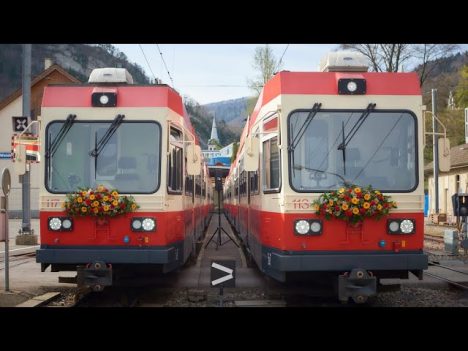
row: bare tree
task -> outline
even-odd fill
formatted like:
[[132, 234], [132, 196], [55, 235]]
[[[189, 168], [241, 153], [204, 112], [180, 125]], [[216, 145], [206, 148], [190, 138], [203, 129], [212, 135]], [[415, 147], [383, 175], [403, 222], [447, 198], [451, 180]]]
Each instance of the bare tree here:
[[259, 95], [262, 89], [266, 82], [272, 78], [275, 72], [276, 72], [281, 68], [282, 64], [278, 62], [278, 61], [269, 45], [265, 45], [264, 47], [258, 47], [255, 49], [254, 60], [253, 66], [258, 72], [257, 76], [252, 80], [248, 79], [247, 82], [249, 88], [253, 90]]
[[417, 44], [413, 46], [413, 50], [412, 50], [414, 57], [420, 61], [420, 86], [422, 86], [424, 82], [434, 69], [437, 66], [434, 64], [430, 64], [430, 61], [433, 61], [443, 57], [449, 56], [451, 54], [456, 50], [459, 49], [459, 46], [455, 44]]
[[340, 48], [359, 52], [366, 56], [370, 61], [372, 70], [376, 72], [398, 72], [401, 68], [404, 62], [411, 58], [411, 44], [342, 44]]

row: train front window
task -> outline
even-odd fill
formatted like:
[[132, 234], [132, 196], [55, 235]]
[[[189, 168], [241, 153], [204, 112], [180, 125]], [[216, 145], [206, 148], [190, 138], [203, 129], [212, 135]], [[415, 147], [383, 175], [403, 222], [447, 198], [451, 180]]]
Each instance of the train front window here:
[[[90, 122], [76, 121], [66, 134], [51, 157], [45, 160], [46, 164], [45, 184], [48, 190], [53, 193], [66, 193], [75, 191], [79, 188], [95, 187], [102, 184], [109, 188], [115, 188], [124, 193], [154, 193], [159, 188], [160, 166], [160, 125], [154, 122], [123, 122], [95, 157], [92, 152], [108, 129], [112, 122]], [[46, 131], [46, 144], [48, 148], [53, 144], [64, 122], [59, 120], [48, 124]]]
[[[359, 185], [364, 187], [370, 185], [377, 189], [389, 192], [410, 191], [417, 186], [416, 121], [415, 115], [408, 111], [372, 111], [365, 120], [360, 119], [364, 111], [360, 110], [347, 111], [343, 110], [320, 110], [310, 122], [303, 135], [290, 151], [289, 156], [290, 182], [293, 189], [300, 192], [320, 192], [333, 190], [342, 186], [346, 183]], [[291, 112], [289, 119], [289, 143], [297, 137], [304, 122], [309, 114], [310, 109]]]

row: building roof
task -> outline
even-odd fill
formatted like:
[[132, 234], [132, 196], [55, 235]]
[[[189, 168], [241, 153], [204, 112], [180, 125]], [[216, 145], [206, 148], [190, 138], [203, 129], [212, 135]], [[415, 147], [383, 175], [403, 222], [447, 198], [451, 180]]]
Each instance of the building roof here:
[[219, 141], [217, 130], [215, 119], [215, 115], [213, 118], [211, 134], [210, 139], [208, 142], [209, 145], [210, 143], [210, 142], [215, 140]]
[[[31, 89], [39, 82], [47, 77], [55, 71], [57, 71], [67, 78], [72, 82], [77, 83], [82, 83], [78, 79], [73, 76], [60, 66], [55, 63], [35, 77], [31, 82]], [[16, 99], [22, 95], [22, 88], [19, 88], [0, 102], [0, 111]]]
[[[468, 143], [460, 145], [451, 148], [451, 152], [450, 156], [451, 160], [451, 170], [457, 168], [468, 167]], [[433, 162], [429, 162], [424, 168], [424, 173], [428, 175], [433, 173]]]

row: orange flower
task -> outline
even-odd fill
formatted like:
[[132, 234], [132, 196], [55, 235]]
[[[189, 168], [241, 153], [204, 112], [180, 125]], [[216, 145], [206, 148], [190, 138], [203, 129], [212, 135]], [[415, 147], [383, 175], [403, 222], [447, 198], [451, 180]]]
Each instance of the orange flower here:
[[99, 210], [96, 206], [93, 210], [93, 211], [96, 215], [99, 211]]
[[371, 197], [370, 194], [366, 193], [364, 196], [364, 198], [366, 201], [370, 200]]
[[360, 187], [356, 187], [354, 190], [355, 193], [360, 193], [361, 192], [361, 188]]
[[134, 202], [131, 206], [131, 209], [134, 210], [138, 207], [137, 206]]
[[111, 193], [113, 197], [118, 197], [119, 196], [118, 192], [114, 190], [112, 193]]
[[359, 199], [355, 197], [354, 196], [351, 200], [352, 203], [356, 205], [357, 204], [359, 203]]
[[352, 211], [354, 215], [355, 213], [355, 215], [359, 214], [359, 209], [357, 207], [353, 207]]
[[103, 207], [103, 208], [105, 212], [109, 211], [110, 207], [111, 206], [106, 205], [104, 206]]
[[342, 207], [343, 212], [344, 211], [348, 210], [349, 207], [347, 203], [343, 203], [341, 209]]
[[334, 205], [334, 201], [333, 200], [329, 200], [329, 206], [333, 206]]
[[92, 207], [98, 207], [99, 206], [99, 202], [97, 201], [95, 201], [92, 203]]
[[370, 203], [368, 202], [364, 202], [363, 204], [363, 208], [366, 209], [368, 209], [370, 207]]
[[381, 204], [378, 204], [377, 207], [378, 210], [381, 211], [383, 207]]
[[107, 195], [103, 197], [103, 201], [105, 202], [109, 201], [109, 197]]
[[81, 212], [86, 213], [87, 211], [87, 207], [83, 207], [85, 206], [81, 207]]
[[95, 195], [93, 194], [92, 193], [89, 197], [90, 200], [95, 200]]
[[77, 200], [78, 203], [82, 203], [83, 201], [82, 197], [78, 197]]
[[118, 200], [115, 200], [111, 203], [115, 206], [118, 206], [118, 202], [119, 204]]

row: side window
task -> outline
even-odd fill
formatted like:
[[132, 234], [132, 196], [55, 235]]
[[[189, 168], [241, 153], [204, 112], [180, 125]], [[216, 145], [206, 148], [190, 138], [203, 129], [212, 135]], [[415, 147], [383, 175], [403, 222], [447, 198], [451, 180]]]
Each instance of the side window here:
[[168, 191], [172, 193], [182, 193], [182, 182], [183, 160], [183, 151], [182, 146], [180, 142], [182, 138], [182, 133], [175, 128], [171, 128], [169, 148], [170, 152], [168, 158]]
[[278, 137], [275, 137], [263, 142], [263, 190], [269, 192], [278, 192], [280, 187], [280, 157], [278, 145]]
[[258, 178], [258, 170], [254, 172], [249, 172], [249, 182], [250, 192], [253, 196], [254, 195], [259, 193]]

